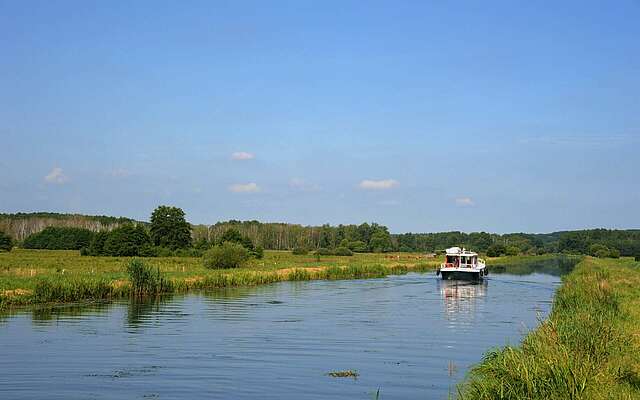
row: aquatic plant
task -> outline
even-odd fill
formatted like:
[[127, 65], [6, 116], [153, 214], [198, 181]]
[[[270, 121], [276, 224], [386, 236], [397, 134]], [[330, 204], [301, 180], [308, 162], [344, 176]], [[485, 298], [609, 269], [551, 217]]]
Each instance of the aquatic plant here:
[[145, 264], [141, 259], [132, 259], [127, 265], [127, 271], [129, 275], [130, 283], [131, 293], [135, 295], [153, 295], [171, 291], [171, 286], [170, 282], [163, 278], [158, 267], [155, 271], [150, 267]]
[[343, 370], [341, 371], [333, 371], [326, 374], [327, 376], [334, 377], [340, 377], [340, 378], [344, 377], [348, 377], [356, 379], [359, 375], [359, 373], [355, 370]]

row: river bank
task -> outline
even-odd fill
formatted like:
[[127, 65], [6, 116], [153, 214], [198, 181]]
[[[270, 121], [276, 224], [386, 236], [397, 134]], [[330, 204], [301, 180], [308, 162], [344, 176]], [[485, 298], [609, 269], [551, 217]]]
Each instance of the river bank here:
[[466, 380], [460, 387], [459, 398], [464, 399], [633, 399], [640, 398], [640, 299], [640, 269], [634, 259], [598, 259], [587, 257], [580, 262], [571, 273], [564, 278], [563, 284], [556, 294], [550, 316], [537, 329], [528, 334], [519, 347], [509, 346], [487, 352], [482, 362], [471, 370]]
[[[194, 289], [206, 289], [260, 285], [284, 281], [298, 281], [302, 280], [372, 278], [413, 271], [417, 272], [434, 270], [441, 260], [418, 254], [402, 253], [362, 253], [351, 256], [322, 256], [318, 259], [313, 255], [293, 255], [289, 252], [279, 251], [266, 251], [263, 260], [253, 260], [247, 267], [224, 270], [211, 270], [204, 267], [200, 258], [190, 257], [167, 257], [145, 258], [144, 262], [169, 281], [171, 292], [182, 292]], [[40, 250], [17, 249], [9, 253], [0, 253], [0, 308], [48, 303], [62, 303], [97, 300], [106, 300], [125, 297], [130, 294], [130, 284], [126, 266], [131, 259], [127, 257], [102, 257], [80, 256], [78, 251]]]

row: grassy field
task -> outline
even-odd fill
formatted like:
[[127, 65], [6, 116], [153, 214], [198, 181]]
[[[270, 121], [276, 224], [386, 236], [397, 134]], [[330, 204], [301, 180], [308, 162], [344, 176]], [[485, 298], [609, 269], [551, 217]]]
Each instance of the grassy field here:
[[554, 300], [553, 308], [548, 319], [526, 337], [519, 347], [507, 347], [488, 352], [482, 362], [470, 371], [466, 381], [460, 387], [460, 399], [640, 399], [640, 264], [630, 259], [597, 259], [586, 257], [566, 277]]
[[[350, 257], [322, 256], [318, 262], [314, 255], [293, 255], [289, 252], [277, 251], [266, 251], [263, 260], [253, 260], [245, 268], [226, 270], [209, 270], [203, 267], [201, 258], [175, 257], [144, 258], [145, 263], [161, 273], [171, 284], [171, 291], [182, 291], [194, 289], [256, 285], [288, 280], [337, 279], [376, 277], [412, 271], [433, 270], [441, 261], [418, 254], [396, 253], [374, 254], [356, 254]], [[127, 295], [130, 289], [126, 266], [131, 258], [80, 256], [78, 251], [31, 250], [17, 249], [9, 253], [0, 253], [0, 308], [22, 305], [52, 302], [70, 302], [83, 300], [115, 298]]]

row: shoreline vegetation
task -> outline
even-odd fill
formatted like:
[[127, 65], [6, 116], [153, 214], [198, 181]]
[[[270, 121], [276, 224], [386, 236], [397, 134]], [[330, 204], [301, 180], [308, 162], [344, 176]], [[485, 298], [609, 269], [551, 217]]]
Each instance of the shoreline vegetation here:
[[640, 398], [640, 270], [638, 263], [631, 258], [621, 259], [600, 259], [585, 257], [564, 280], [556, 294], [550, 315], [538, 328], [530, 332], [518, 346], [508, 346], [488, 351], [481, 362], [471, 369], [466, 379], [459, 387], [458, 398], [463, 399], [635, 399]]
[[[162, 286], [151, 282], [151, 288], [162, 287], [158, 292], [147, 290], [148, 294], [166, 294], [208, 289], [251, 286], [287, 281], [324, 280], [375, 278], [405, 273], [434, 271], [440, 260], [416, 254], [374, 253], [357, 254], [352, 256], [334, 256], [296, 255], [283, 251], [265, 251], [263, 259], [253, 259], [245, 267], [225, 269], [206, 269], [201, 257], [162, 257], [146, 258], [81, 256], [79, 251], [65, 250], [38, 250], [16, 249], [8, 253], [0, 253], [0, 310], [15, 307], [34, 305], [67, 303], [125, 298], [135, 293], [140, 295], [140, 284], [132, 286], [130, 276], [146, 276], [151, 280], [162, 280]], [[130, 275], [132, 260], [141, 261], [150, 271], [146, 271], [137, 264], [133, 269], [135, 275]]]

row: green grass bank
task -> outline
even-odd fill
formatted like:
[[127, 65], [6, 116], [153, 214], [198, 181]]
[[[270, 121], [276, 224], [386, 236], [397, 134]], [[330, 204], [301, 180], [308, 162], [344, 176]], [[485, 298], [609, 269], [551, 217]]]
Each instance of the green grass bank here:
[[581, 261], [571, 273], [563, 278], [563, 283], [556, 294], [550, 315], [537, 329], [529, 333], [518, 348], [510, 346], [489, 351], [481, 362], [470, 371], [466, 379], [459, 387], [459, 399], [514, 399], [640, 399], [640, 264], [632, 259], [598, 259], [587, 257]]
[[[440, 261], [423, 255], [403, 253], [365, 253], [352, 256], [323, 256], [318, 259], [313, 255], [296, 255], [282, 251], [266, 251], [263, 259], [251, 261], [246, 267], [221, 270], [211, 270], [204, 267], [201, 259], [192, 257], [160, 257], [143, 259], [145, 264], [158, 273], [167, 281], [162, 293], [182, 292], [190, 290], [251, 286], [286, 281], [295, 281], [321, 279], [352, 279], [382, 277], [389, 275], [433, 270]], [[0, 308], [49, 303], [65, 303], [96, 300], [106, 300], [125, 297], [131, 294], [131, 283], [126, 267], [131, 259], [127, 257], [102, 257], [80, 256], [78, 251], [54, 250], [29, 250], [20, 249], [7, 253], [0, 253]]]

